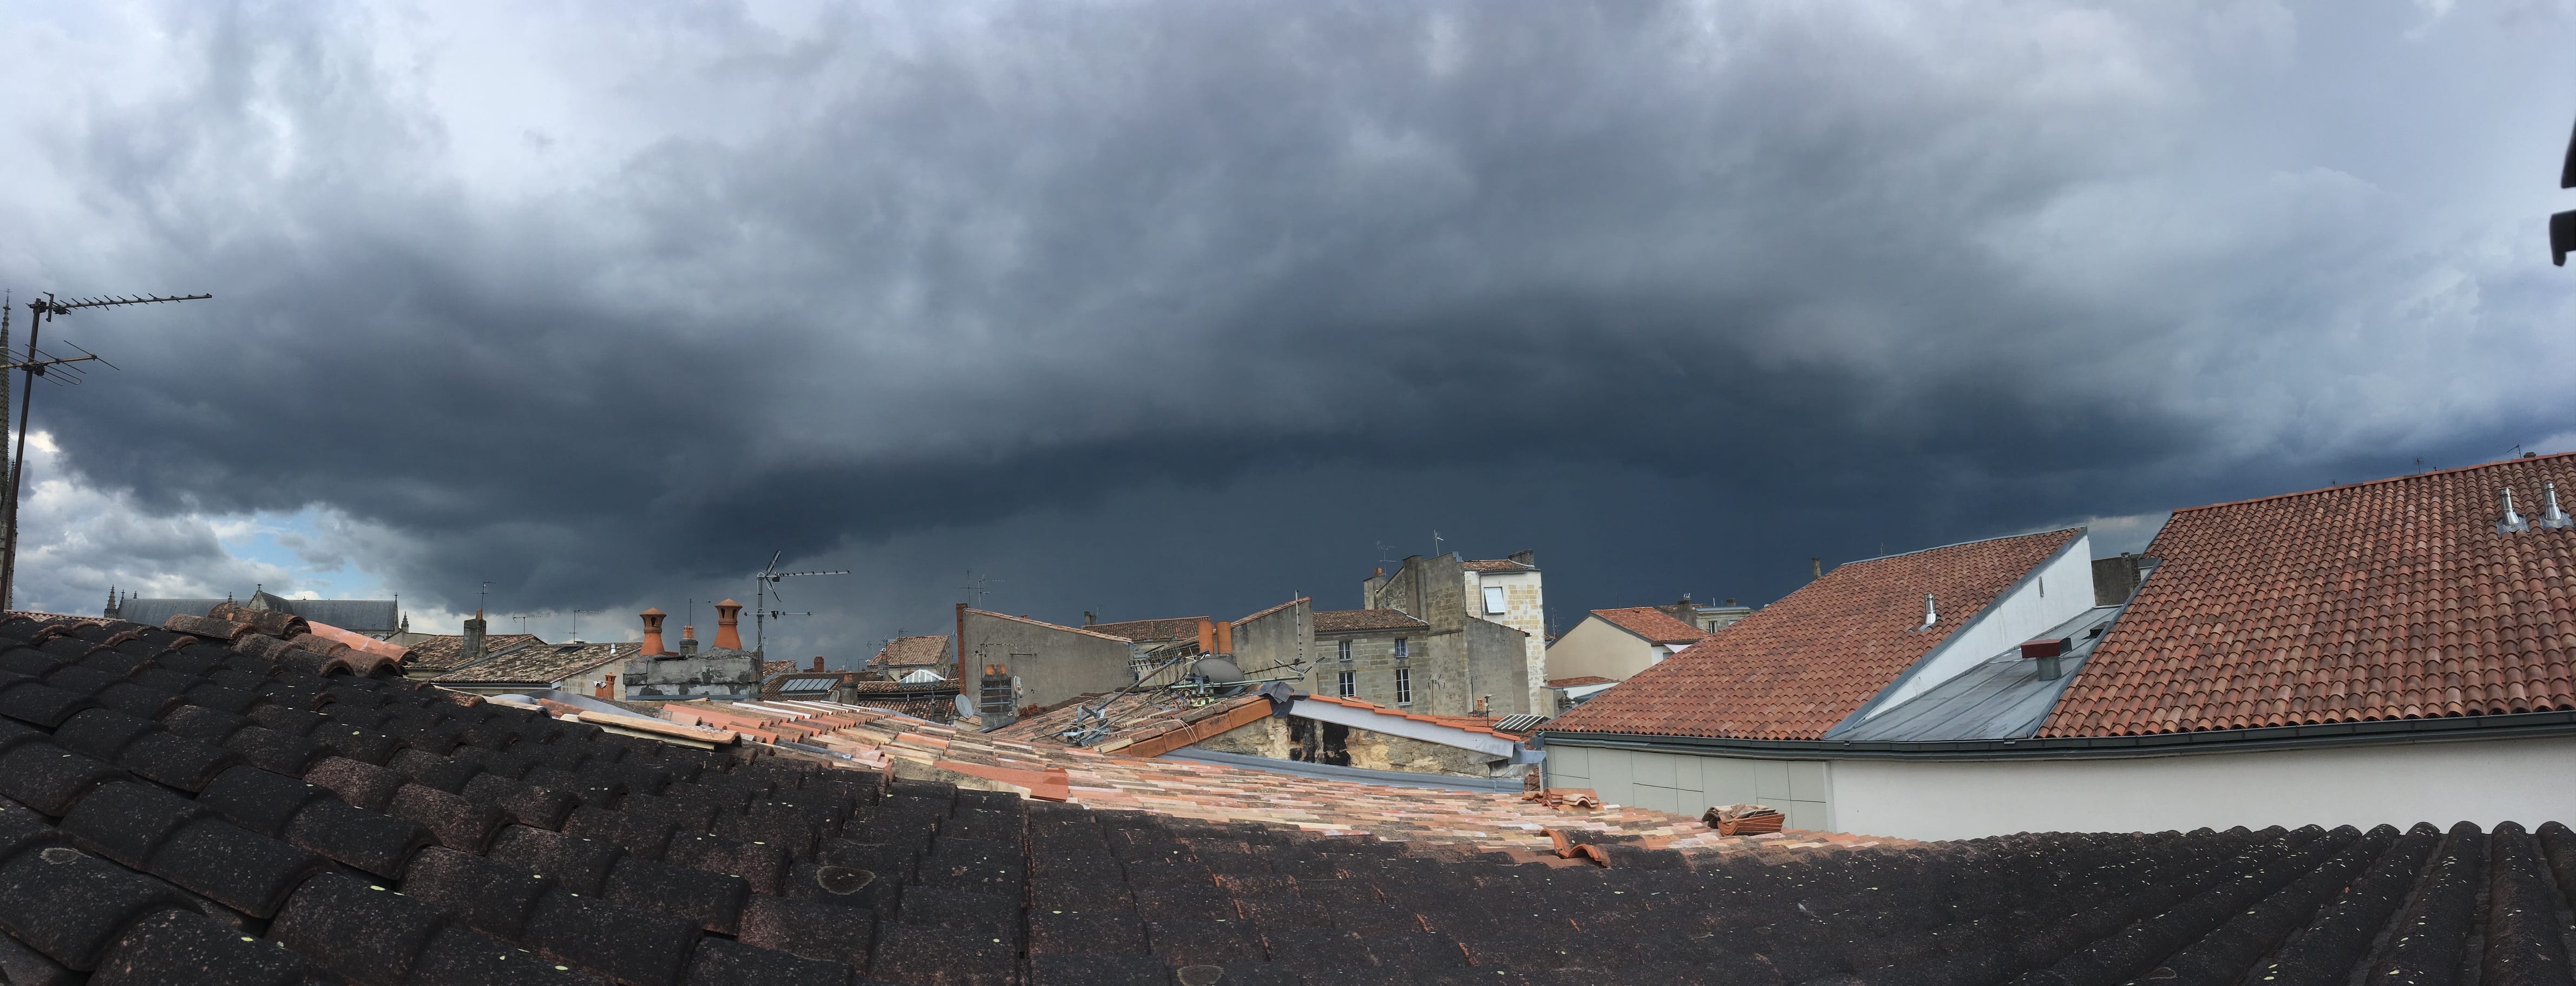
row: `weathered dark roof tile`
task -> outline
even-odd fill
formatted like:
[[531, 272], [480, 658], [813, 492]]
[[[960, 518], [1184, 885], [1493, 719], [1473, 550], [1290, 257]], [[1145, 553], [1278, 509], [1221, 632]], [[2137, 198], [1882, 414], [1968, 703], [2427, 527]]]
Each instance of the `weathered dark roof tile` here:
[[441, 846], [464, 852], [482, 852], [508, 820], [497, 808], [472, 802], [458, 795], [417, 784], [405, 783], [398, 788], [383, 810], [390, 816], [415, 822], [423, 826]]
[[750, 887], [738, 877], [631, 857], [620, 858], [613, 866], [602, 892], [606, 898], [630, 905], [660, 910], [687, 919], [704, 930], [727, 934], [736, 932], [744, 904], [750, 895]]
[[559, 885], [539, 899], [526, 925], [527, 942], [538, 951], [574, 965], [636, 986], [677, 986], [685, 972], [687, 959], [702, 935], [695, 925], [682, 918], [621, 904], [602, 897], [575, 893]]
[[[106, 953], [89, 982], [95, 986], [156, 986], [184, 983], [212, 986], [307, 986], [321, 972], [298, 953], [188, 911], [165, 910], [149, 915], [128, 928]], [[31, 982], [11, 976], [10, 983]]]
[[445, 913], [468, 926], [503, 939], [518, 940], [539, 899], [551, 890], [555, 883], [526, 869], [482, 857], [433, 847], [418, 854], [403, 875], [402, 890], [441, 908]]
[[272, 924], [269, 934], [331, 973], [359, 983], [401, 983], [434, 935], [446, 922], [435, 907], [423, 901], [398, 893], [388, 886], [330, 873], [304, 882]]
[[191, 902], [172, 887], [68, 846], [28, 846], [0, 865], [0, 929], [74, 971], [93, 969], [120, 933], [138, 919], [159, 910], [194, 910]]
[[542, 874], [573, 892], [596, 895], [604, 888], [610, 873], [624, 853], [616, 844], [517, 825], [508, 826], [493, 842], [489, 854], [492, 859]]
[[415, 851], [433, 843], [431, 835], [419, 824], [352, 807], [334, 797], [322, 797], [309, 802], [293, 818], [282, 835], [287, 841], [312, 850], [334, 860], [383, 878], [398, 874]]
[[46, 742], [24, 742], [0, 754], [0, 794], [49, 815], [59, 817], [97, 785], [127, 778], [126, 772]]
[[438, 930], [416, 959], [405, 986], [481, 986], [498, 983], [532, 986], [595, 986], [598, 980], [568, 966], [477, 931], [450, 925]]
[[718, 938], [701, 939], [690, 961], [686, 980], [689, 986], [845, 986], [851, 979], [849, 967], [837, 961], [809, 960], [787, 953]]

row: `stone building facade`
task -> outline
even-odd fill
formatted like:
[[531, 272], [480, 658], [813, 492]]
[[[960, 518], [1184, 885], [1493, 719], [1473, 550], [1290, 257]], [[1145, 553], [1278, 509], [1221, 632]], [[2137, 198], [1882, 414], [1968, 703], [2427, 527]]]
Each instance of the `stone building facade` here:
[[[1363, 700], [1434, 714], [1499, 716], [1541, 710], [1547, 706], [1544, 689], [1543, 596], [1539, 592], [1537, 570], [1526, 552], [1507, 560], [1473, 563], [1490, 568], [1471, 571], [1458, 554], [1408, 557], [1395, 573], [1375, 572], [1363, 585], [1364, 609], [1340, 614], [1400, 613], [1421, 625], [1399, 627], [1381, 617], [1315, 614], [1317, 653], [1315, 691], [1336, 696], [1339, 672], [1354, 672]], [[1353, 643], [1352, 667], [1340, 667], [1340, 642], [1346, 639]], [[1514, 618], [1532, 624], [1529, 630], [1501, 621]]]

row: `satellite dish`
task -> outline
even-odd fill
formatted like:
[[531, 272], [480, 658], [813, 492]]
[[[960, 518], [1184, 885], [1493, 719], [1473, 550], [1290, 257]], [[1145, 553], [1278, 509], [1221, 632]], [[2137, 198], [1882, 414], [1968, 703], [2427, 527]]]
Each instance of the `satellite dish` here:
[[956, 711], [956, 715], [961, 718], [972, 717], [976, 715], [976, 710], [965, 695], [961, 694], [954, 697]]
[[1211, 657], [1198, 660], [1192, 665], [1192, 676], [1205, 685], [1216, 686], [1213, 690], [1220, 695], [1233, 695], [1242, 691], [1245, 674], [1232, 662], [1222, 658]]

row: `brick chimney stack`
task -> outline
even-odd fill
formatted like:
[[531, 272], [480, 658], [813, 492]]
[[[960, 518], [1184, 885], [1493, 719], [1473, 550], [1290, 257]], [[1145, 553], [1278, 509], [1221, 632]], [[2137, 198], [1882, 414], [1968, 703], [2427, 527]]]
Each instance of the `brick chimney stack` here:
[[719, 615], [717, 633], [713, 641], [713, 648], [741, 650], [743, 646], [738, 631], [740, 604], [729, 598], [714, 604]]
[[655, 607], [651, 607], [639, 614], [644, 624], [642, 643], [638, 653], [642, 656], [656, 656], [664, 653], [662, 627], [667, 614]]
[[485, 650], [486, 623], [482, 610], [478, 609], [476, 614], [463, 623], [463, 639], [461, 647], [461, 663], [470, 664], [481, 660]]
[[683, 655], [695, 655], [698, 651], [698, 642], [694, 635], [694, 625], [685, 625], [682, 629], [682, 635], [678, 643], [679, 653]]
[[825, 659], [821, 656], [817, 656], [813, 658], [811, 669], [814, 672], [822, 672], [826, 670], [824, 665]]

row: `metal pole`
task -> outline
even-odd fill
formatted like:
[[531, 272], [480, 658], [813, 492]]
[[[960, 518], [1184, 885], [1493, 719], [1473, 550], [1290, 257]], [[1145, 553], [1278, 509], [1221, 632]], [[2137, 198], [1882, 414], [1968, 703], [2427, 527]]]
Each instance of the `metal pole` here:
[[[15, 446], [12, 451], [6, 512], [5, 544], [0, 544], [0, 608], [14, 609], [14, 570], [19, 540], [19, 510], [28, 419], [33, 391], [32, 378], [41, 369], [31, 365], [26, 370], [28, 377], [21, 390], [21, 402]], [[31, 302], [31, 323], [29, 327], [27, 360], [32, 364], [37, 358], [37, 343], [42, 325], [50, 308], [43, 302]]]

